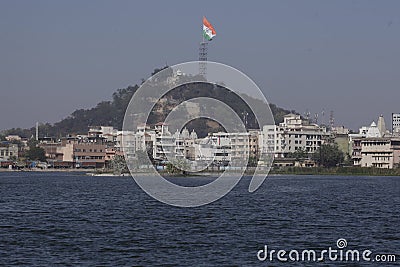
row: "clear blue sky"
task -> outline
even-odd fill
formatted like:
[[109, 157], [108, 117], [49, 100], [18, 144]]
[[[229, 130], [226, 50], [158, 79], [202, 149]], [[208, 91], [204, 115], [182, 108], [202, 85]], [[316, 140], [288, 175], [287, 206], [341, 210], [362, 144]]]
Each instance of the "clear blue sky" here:
[[140, 78], [147, 78], [154, 68], [198, 59], [198, 44], [201, 39], [201, 19], [204, 14], [214, 26], [218, 34], [209, 48], [209, 60], [225, 63], [237, 68], [252, 78], [262, 89], [269, 101], [283, 107], [304, 113], [307, 109], [312, 113], [324, 111], [327, 122], [330, 109], [334, 111], [336, 123], [355, 129], [376, 119], [382, 113], [389, 125], [391, 112], [400, 112], [400, 1], [224, 1], [26, 1], [2, 0], [0, 4], [0, 129], [15, 127], [31, 127], [36, 122], [55, 122], [65, 117], [77, 108], [90, 108], [100, 101], [109, 99], [115, 90], [140, 82]]

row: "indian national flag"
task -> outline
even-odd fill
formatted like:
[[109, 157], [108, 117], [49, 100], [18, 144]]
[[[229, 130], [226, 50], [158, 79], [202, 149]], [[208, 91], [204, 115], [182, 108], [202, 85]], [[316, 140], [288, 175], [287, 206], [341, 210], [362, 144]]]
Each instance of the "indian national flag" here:
[[203, 17], [203, 34], [205, 38], [209, 41], [211, 41], [214, 36], [216, 35], [216, 31], [206, 18], [207, 17]]

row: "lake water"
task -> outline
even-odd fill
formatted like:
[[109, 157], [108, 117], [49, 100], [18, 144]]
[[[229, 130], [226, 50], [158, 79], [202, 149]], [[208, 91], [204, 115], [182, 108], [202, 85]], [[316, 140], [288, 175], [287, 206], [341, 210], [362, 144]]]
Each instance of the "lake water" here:
[[[214, 203], [199, 208], [181, 208], [171, 207], [154, 200], [143, 192], [130, 177], [92, 177], [81, 174], [55, 173], [24, 173], [2, 172], [0, 176], [0, 265], [9, 266], [210, 266], [281, 266], [277, 260], [262, 262], [257, 259], [257, 252], [267, 245], [269, 249], [299, 250], [308, 249], [322, 250], [331, 247], [336, 248], [337, 238], [347, 239], [348, 249], [371, 250], [374, 254], [383, 253], [397, 254], [397, 265], [400, 260], [399, 256], [400, 244], [400, 177], [346, 177], [324, 176], [270, 176], [256, 193], [248, 193], [249, 178], [244, 177], [231, 193]], [[188, 186], [209, 182], [211, 178], [199, 177], [172, 179]], [[343, 266], [390, 266], [395, 265], [360, 262]], [[325, 261], [317, 266], [336, 266], [344, 263]], [[290, 262], [287, 266], [315, 266], [315, 264]]]

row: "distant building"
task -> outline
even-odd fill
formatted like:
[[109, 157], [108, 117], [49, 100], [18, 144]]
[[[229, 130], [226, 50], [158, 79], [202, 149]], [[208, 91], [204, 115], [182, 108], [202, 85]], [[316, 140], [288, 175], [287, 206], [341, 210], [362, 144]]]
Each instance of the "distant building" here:
[[[378, 138], [382, 137], [382, 135], [379, 129], [374, 121], [373, 121], [370, 126], [366, 127], [366, 126], [359, 128], [359, 132], [357, 133], [349, 134], [349, 154], [352, 155], [353, 160], [358, 157], [359, 157], [361, 152], [360, 151], [361, 147], [359, 141], [360, 140], [356, 141], [357, 139], [368, 138]], [[354, 165], [359, 165], [359, 161], [358, 163], [354, 162]]]
[[400, 113], [392, 113], [392, 130], [393, 134], [399, 134], [400, 132]]
[[[107, 146], [101, 139], [85, 138], [84, 139], [75, 137], [67, 137], [57, 142], [50, 142], [42, 143], [38, 146], [42, 147], [45, 151], [48, 163], [53, 167], [58, 168], [105, 168], [107, 152], [106, 150]], [[111, 158], [109, 154], [109, 158]]]
[[375, 122], [373, 121], [370, 126], [366, 127], [366, 126], [359, 128], [359, 132], [357, 133], [355, 133], [349, 134], [349, 143], [352, 144], [354, 139], [360, 138], [373, 137], [382, 137], [382, 136]]
[[348, 130], [350, 129], [343, 127], [345, 126], [335, 126], [331, 128], [331, 133], [338, 135], [348, 135], [350, 131]]
[[71, 144], [67, 144], [63, 149], [64, 154], [63, 161], [66, 162], [70, 162], [76, 166], [74, 167], [98, 168], [105, 168], [106, 147], [104, 144], [88, 143], [73, 143]]
[[261, 130], [255, 129], [251, 129], [247, 132], [249, 132], [249, 147], [250, 157], [257, 158], [261, 157], [260, 156], [260, 146], [262, 145], [261, 142], [262, 138], [261, 137]]
[[307, 122], [302, 120], [300, 115], [294, 114], [289, 114], [284, 117], [284, 121], [278, 125], [267, 125], [263, 127], [262, 134], [262, 142], [261, 153], [274, 153], [274, 158], [280, 158], [287, 157], [288, 154], [300, 149], [304, 150], [310, 154], [315, 152], [325, 141], [330, 136], [325, 127], [314, 124], [310, 124]]
[[123, 149], [128, 158], [134, 158], [138, 151], [145, 151], [150, 154], [155, 161], [162, 163], [164, 163], [171, 159], [181, 159], [185, 158], [190, 159], [195, 159], [194, 145], [197, 135], [195, 131], [189, 132], [185, 127], [180, 134], [177, 130], [173, 135], [169, 130], [168, 124], [163, 123], [158, 123], [151, 126], [146, 124], [138, 125], [136, 132], [130, 131], [119, 132], [116, 141], [116, 145], [121, 150]]
[[[386, 128], [385, 122], [382, 114], [378, 119], [378, 125], [373, 121], [369, 127], [363, 127], [359, 129], [359, 133], [355, 134], [349, 134], [349, 143], [351, 146], [351, 153], [354, 166], [366, 167], [383, 168], [391, 169], [399, 165], [400, 145], [400, 138], [390, 134], [390, 133]], [[393, 130], [396, 126], [396, 114], [393, 114]]]
[[349, 129], [344, 127], [345, 126], [335, 126], [330, 129], [330, 132], [335, 142], [338, 146], [339, 150], [343, 152], [346, 158], [350, 155], [351, 155], [351, 147], [349, 141], [349, 133], [350, 133]]
[[[213, 133], [203, 139], [198, 140], [196, 144], [195, 153], [195, 161], [213, 162], [218, 165], [227, 166], [232, 159], [232, 142], [230, 134], [223, 132], [219, 132], [217, 133]], [[239, 146], [239, 142], [235, 147], [235, 151], [238, 146]]]
[[400, 161], [400, 138], [380, 137], [366, 137], [364, 138], [357, 138], [353, 140], [353, 154], [352, 156], [354, 165], [362, 167], [370, 167], [391, 169], [398, 165]]
[[185, 158], [187, 159], [194, 160], [195, 158], [195, 152], [194, 145], [195, 141], [197, 138], [197, 134], [193, 129], [191, 133], [190, 134], [187, 128], [184, 128], [180, 134], [178, 130], [177, 130], [173, 136], [175, 139], [175, 149], [174, 153], [175, 158], [181, 159]]
[[10, 161], [18, 158], [18, 146], [15, 144], [13, 144], [6, 142], [0, 144], [0, 161]]
[[22, 141], [22, 138], [20, 136], [16, 135], [9, 135], [4, 138], [8, 141]]
[[117, 134], [117, 130], [110, 126], [90, 126], [88, 132], [88, 137], [103, 138], [104, 138], [105, 141], [110, 142], [115, 142], [115, 141]]
[[383, 137], [389, 134], [386, 128], [386, 125], [383, 115], [380, 115], [378, 119], [377, 127], [382, 137]]

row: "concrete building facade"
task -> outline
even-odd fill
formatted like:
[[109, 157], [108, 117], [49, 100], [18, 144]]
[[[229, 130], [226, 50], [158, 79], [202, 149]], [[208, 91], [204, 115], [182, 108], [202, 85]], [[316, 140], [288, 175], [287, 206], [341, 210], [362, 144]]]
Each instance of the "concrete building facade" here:
[[8, 143], [1, 143], [0, 146], [0, 161], [7, 161], [14, 160], [18, 158], [18, 145], [10, 143], [6, 142]]
[[322, 127], [315, 124], [310, 124], [302, 120], [300, 115], [294, 114], [289, 114], [284, 117], [284, 121], [278, 125], [267, 125], [263, 127], [262, 136], [262, 147], [261, 149], [262, 153], [273, 153], [275, 158], [283, 158], [288, 156], [288, 154], [300, 149], [304, 150], [310, 154], [315, 152], [325, 141], [330, 136], [325, 127]]
[[353, 162], [355, 166], [366, 167], [382, 168], [391, 169], [399, 165], [400, 145], [400, 138], [380, 137], [367, 137], [365, 138], [360, 138], [354, 139], [353, 150]]
[[106, 155], [107, 157], [106, 145], [100, 137], [95, 143], [92, 139], [82, 139], [74, 137], [69, 137], [63, 139], [58, 142], [50, 142], [39, 144], [45, 151], [48, 163], [53, 167], [57, 168], [104, 168], [106, 163]]
[[392, 132], [398, 134], [400, 134], [400, 113], [392, 113]]

